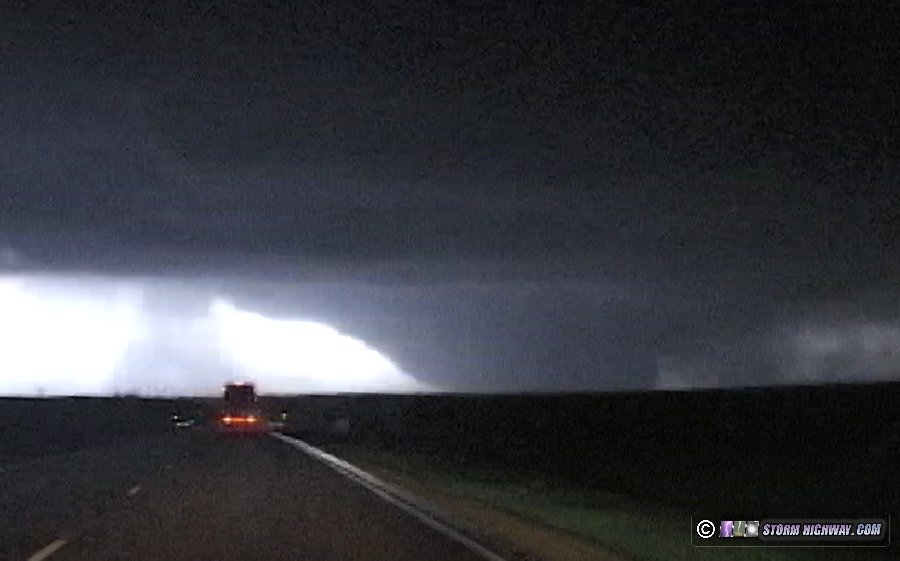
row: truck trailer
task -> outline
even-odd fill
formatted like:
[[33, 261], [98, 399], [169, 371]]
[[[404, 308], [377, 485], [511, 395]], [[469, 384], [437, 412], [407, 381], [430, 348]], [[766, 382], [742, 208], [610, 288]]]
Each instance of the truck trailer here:
[[221, 413], [217, 424], [221, 431], [226, 433], [247, 434], [257, 435], [266, 433], [268, 429], [268, 424], [258, 400], [255, 385], [249, 382], [227, 383], [223, 389], [223, 399]]

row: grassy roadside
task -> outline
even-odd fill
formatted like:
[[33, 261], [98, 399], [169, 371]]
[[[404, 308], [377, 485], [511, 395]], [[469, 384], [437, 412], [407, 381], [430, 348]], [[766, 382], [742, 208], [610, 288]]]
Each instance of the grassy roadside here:
[[561, 532], [579, 537], [595, 545], [599, 551], [609, 551], [642, 561], [719, 560], [750, 561], [796, 561], [862, 559], [880, 561], [898, 560], [878, 549], [779, 549], [735, 548], [697, 549], [690, 545], [689, 513], [601, 491], [577, 489], [560, 485], [535, 477], [478, 467], [449, 465], [421, 455], [401, 455], [355, 446], [341, 445], [328, 447], [329, 451], [363, 467], [379, 468], [461, 499], [469, 500]]

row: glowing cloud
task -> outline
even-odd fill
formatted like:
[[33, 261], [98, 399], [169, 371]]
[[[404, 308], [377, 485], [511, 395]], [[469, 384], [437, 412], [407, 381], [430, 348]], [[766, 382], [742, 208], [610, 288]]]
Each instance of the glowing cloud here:
[[301, 387], [324, 391], [407, 391], [416, 389], [417, 382], [382, 355], [358, 340], [340, 333], [329, 326], [309, 321], [271, 319], [255, 313], [240, 310], [221, 300], [215, 300], [210, 307], [210, 316], [217, 327], [222, 347], [232, 361], [252, 378], [258, 377], [266, 381], [265, 387], [274, 392], [289, 392], [294, 388]]
[[39, 297], [27, 291], [24, 281], [17, 279], [0, 279], [0, 392], [17, 394], [28, 394], [43, 391], [54, 393], [105, 393], [117, 363], [127, 347], [138, 319], [135, 307], [121, 297], [109, 302], [99, 302], [84, 298]]
[[342, 392], [405, 392], [422, 390], [426, 387], [363, 342], [325, 325], [309, 321], [275, 319], [240, 309], [207, 293], [146, 281], [103, 281], [95, 279], [0, 277], [0, 394], [24, 395], [109, 394], [123, 392], [145, 395], [217, 395], [223, 382], [237, 378], [256, 380], [262, 393]]

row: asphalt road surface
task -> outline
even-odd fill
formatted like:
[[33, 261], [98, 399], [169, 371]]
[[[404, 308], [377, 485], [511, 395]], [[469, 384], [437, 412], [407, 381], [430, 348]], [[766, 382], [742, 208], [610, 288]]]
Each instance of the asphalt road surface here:
[[142, 438], [112, 447], [80, 451], [27, 463], [0, 473], [0, 559], [49, 559], [54, 561], [157, 560], [273, 561], [282, 559], [327, 561], [378, 560], [402, 561], [483, 560], [477, 554], [293, 447], [265, 436], [254, 438], [221, 437], [201, 430], [189, 430], [177, 435]]

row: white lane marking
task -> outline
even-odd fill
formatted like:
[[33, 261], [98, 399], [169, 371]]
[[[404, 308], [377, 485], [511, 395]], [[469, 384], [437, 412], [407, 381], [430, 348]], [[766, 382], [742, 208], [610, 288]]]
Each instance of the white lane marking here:
[[65, 545], [68, 541], [60, 539], [57, 539], [28, 558], [28, 561], [42, 561], [48, 558]]
[[446, 523], [442, 522], [428, 513], [429, 507], [419, 498], [395, 486], [389, 484], [345, 461], [310, 445], [300, 440], [273, 431], [272, 436], [300, 450], [369, 490], [383, 499], [411, 515], [423, 523], [461, 544], [473, 552], [490, 561], [506, 561], [504, 558], [486, 548]]
[[135, 485], [135, 486], [127, 491], [127, 496], [131, 497], [135, 496], [137, 493], [141, 491], [142, 487], [141, 485]]
[[164, 467], [164, 469], [170, 469], [174, 466], [171, 464], [166, 464]]

